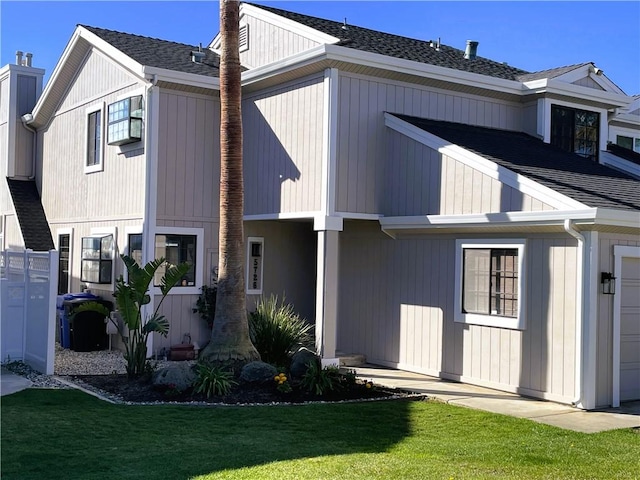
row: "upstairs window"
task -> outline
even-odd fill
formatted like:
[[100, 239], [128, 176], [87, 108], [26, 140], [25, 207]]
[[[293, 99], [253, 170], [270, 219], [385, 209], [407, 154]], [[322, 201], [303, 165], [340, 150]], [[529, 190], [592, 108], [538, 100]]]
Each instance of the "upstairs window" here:
[[102, 140], [102, 112], [103, 114], [102, 105], [88, 108], [86, 112], [87, 117], [86, 122], [86, 135], [85, 164], [85, 173], [89, 173], [102, 170], [103, 149]]
[[621, 147], [631, 150], [635, 152], [640, 153], [640, 138], [637, 138], [620, 135], [617, 135], [616, 140], [616, 144]]
[[596, 112], [592, 112], [554, 105], [552, 105], [551, 116], [551, 144], [560, 148], [565, 151], [574, 153], [596, 162], [598, 158], [598, 147], [600, 114]]
[[108, 106], [107, 144], [111, 145], [123, 145], [140, 141], [142, 137], [143, 105], [142, 96], [138, 95], [120, 100]]

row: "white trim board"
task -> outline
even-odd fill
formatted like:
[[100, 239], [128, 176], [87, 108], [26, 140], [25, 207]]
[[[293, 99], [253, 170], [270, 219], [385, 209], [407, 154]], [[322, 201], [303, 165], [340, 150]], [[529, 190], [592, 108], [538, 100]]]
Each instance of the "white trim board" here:
[[576, 201], [552, 189], [508, 169], [454, 144], [421, 129], [385, 111], [384, 117], [386, 126], [416, 141], [472, 168], [498, 181], [557, 209], [588, 209], [587, 205]]
[[622, 270], [622, 262], [623, 258], [640, 258], [640, 247], [615, 245], [613, 250], [614, 260], [615, 292], [613, 303], [612, 349], [612, 407], [616, 408], [620, 406], [620, 346], [621, 300], [621, 295], [622, 279], [620, 275]]

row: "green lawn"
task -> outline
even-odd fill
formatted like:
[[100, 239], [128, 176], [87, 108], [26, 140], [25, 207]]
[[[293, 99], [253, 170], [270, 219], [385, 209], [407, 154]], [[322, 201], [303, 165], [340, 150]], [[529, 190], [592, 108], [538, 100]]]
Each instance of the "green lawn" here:
[[593, 434], [581, 434], [523, 420], [432, 402], [389, 401], [354, 404], [323, 404], [303, 406], [222, 407], [146, 406], [110, 405], [78, 391], [30, 389], [1, 399], [1, 479], [217, 479], [342, 479], [351, 478], [374, 479], [459, 479], [474, 478], [627, 479], [640, 478], [640, 435], [629, 429]]

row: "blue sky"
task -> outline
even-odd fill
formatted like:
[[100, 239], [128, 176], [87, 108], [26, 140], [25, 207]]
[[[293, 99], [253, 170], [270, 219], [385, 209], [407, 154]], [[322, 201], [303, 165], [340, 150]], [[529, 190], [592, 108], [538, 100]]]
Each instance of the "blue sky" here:
[[[442, 43], [464, 50], [467, 39], [480, 41], [477, 54], [530, 71], [534, 71], [591, 61], [604, 70], [605, 75], [628, 94], [640, 94], [640, 1], [611, 2], [589, 1], [550, 2], [504, 1], [489, 2], [441, 1], [271, 1], [253, 0], [253, 2], [338, 21], [346, 20], [351, 24], [425, 40], [441, 37]], [[1, 64], [14, 63], [16, 50], [34, 53], [34, 66], [46, 69], [47, 80], [78, 23], [191, 44], [208, 43], [218, 31], [218, 1], [92, 1], [23, 1], [0, 0], [0, 28]]]

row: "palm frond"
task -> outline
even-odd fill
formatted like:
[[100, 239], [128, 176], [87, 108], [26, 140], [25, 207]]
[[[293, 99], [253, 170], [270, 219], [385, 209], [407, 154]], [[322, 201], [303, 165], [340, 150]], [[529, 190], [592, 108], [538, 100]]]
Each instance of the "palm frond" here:
[[160, 288], [163, 295], [165, 295], [177, 284], [182, 280], [191, 267], [188, 263], [182, 263], [178, 265], [170, 267], [165, 273], [161, 280], [161, 284]]
[[143, 332], [146, 333], [156, 332], [166, 337], [169, 331], [169, 321], [162, 315], [154, 315], [147, 321], [143, 327]]

